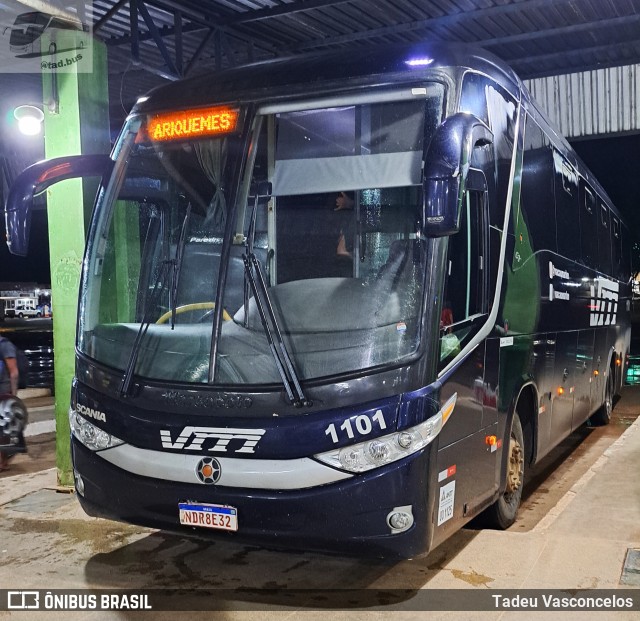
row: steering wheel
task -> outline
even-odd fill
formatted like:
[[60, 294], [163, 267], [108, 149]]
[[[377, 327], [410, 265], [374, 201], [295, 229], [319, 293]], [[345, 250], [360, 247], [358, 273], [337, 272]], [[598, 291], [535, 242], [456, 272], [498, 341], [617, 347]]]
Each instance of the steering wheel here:
[[[203, 310], [207, 311], [198, 320], [198, 322], [202, 322], [206, 317], [210, 315], [215, 308], [215, 302], [199, 302], [197, 303], [193, 303], [180, 306], [175, 309], [176, 315], [194, 311]], [[172, 317], [172, 310], [166, 312], [157, 319], [156, 324], [164, 324]], [[225, 309], [223, 310], [222, 316], [224, 321], [230, 321], [233, 319]]]

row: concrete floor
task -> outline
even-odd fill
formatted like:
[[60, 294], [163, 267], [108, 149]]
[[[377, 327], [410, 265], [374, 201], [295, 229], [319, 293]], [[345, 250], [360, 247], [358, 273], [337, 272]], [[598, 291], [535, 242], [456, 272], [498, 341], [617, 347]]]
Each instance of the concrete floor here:
[[[521, 519], [506, 532], [463, 529], [425, 558], [393, 563], [307, 553], [293, 553], [183, 537], [88, 517], [82, 511], [73, 495], [56, 492], [54, 468], [17, 474], [3, 473], [0, 485], [0, 589], [161, 589], [163, 608], [195, 606], [200, 611], [187, 613], [153, 611], [85, 612], [0, 612], [0, 619], [134, 619], [285, 619], [371, 619], [382, 618], [427, 619], [558, 619], [557, 611], [490, 610], [474, 613], [473, 597], [525, 589], [634, 589], [635, 610], [615, 612], [561, 612], [564, 619], [612, 619], [635, 621], [640, 617], [640, 561], [635, 550], [640, 550], [640, 420], [630, 423], [640, 411], [640, 387], [626, 388], [615, 412], [629, 413], [624, 433], [602, 450], [604, 430], [592, 445], [597, 453], [585, 467], [574, 450], [568, 460], [583, 464], [578, 475], [569, 476], [566, 492], [554, 497], [553, 488], [561, 484], [550, 470], [542, 486], [554, 500], [523, 530]], [[181, 598], [180, 594], [169, 595], [169, 589], [215, 589], [204, 598]], [[444, 598], [444, 607], [459, 608], [458, 612], [428, 610], [437, 598]], [[449, 589], [466, 589], [459, 597]]]

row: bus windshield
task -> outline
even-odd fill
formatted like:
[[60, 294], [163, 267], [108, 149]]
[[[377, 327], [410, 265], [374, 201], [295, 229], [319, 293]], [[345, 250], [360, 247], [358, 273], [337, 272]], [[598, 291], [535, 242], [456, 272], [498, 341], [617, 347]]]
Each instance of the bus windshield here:
[[[90, 236], [80, 303], [79, 349], [82, 353], [107, 366], [152, 381], [219, 384], [236, 386], [281, 383], [282, 374], [274, 347], [287, 352], [297, 378], [303, 381], [401, 364], [418, 352], [425, 268], [428, 259], [425, 241], [420, 237], [421, 180], [424, 145], [443, 116], [444, 87], [435, 83], [399, 100], [324, 102], [285, 107], [262, 107], [254, 118], [241, 111], [232, 122], [251, 124], [253, 134], [245, 153], [239, 131], [211, 130], [220, 119], [213, 121], [204, 114], [191, 118], [131, 118], [120, 139], [112, 180], [104, 192]], [[222, 323], [217, 334], [213, 334], [216, 299], [223, 300]], [[222, 247], [226, 235], [228, 252]]]

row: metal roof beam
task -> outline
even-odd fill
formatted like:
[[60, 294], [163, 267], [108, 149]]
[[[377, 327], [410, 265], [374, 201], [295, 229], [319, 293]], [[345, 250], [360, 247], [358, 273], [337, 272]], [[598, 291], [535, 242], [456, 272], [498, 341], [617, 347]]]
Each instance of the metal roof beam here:
[[116, 4], [109, 9], [101, 18], [94, 23], [93, 28], [93, 32], [94, 34], [100, 30], [112, 17], [116, 15], [123, 6], [128, 3], [129, 0], [119, 0]]
[[626, 26], [640, 22], [640, 15], [635, 14], [633, 15], [627, 15], [615, 18], [600, 20], [596, 22], [587, 22], [568, 26], [564, 26], [531, 32], [523, 33], [501, 37], [497, 37], [475, 41], [484, 47], [518, 42], [531, 41], [538, 39], [548, 39], [549, 36], [558, 35], [574, 34], [582, 32], [592, 32], [618, 26]]
[[149, 13], [144, 1], [145, 0], [137, 0], [137, 9], [144, 21], [170, 72], [177, 78], [180, 76], [173, 59], [171, 57], [163, 39], [158, 29]]
[[184, 75], [187, 76], [189, 75], [200, 58], [201, 54], [210, 42], [213, 37], [215, 32], [215, 28], [210, 28], [203, 38], [186, 67], [184, 71]]
[[550, 6], [556, 6], [572, 2], [574, 0], [522, 0], [521, 2], [517, 2], [461, 12], [453, 15], [448, 15], [368, 30], [350, 34], [308, 41], [281, 49], [287, 52], [299, 52], [305, 50], [323, 47], [327, 47], [385, 36], [394, 35], [427, 28], [448, 26], [461, 22], [468, 22], [483, 17], [495, 17], [499, 15], [506, 15], [512, 13], [523, 13], [527, 10], [538, 9]]
[[[620, 65], [620, 59], [612, 60], [608, 63], [595, 61], [589, 64], [581, 62], [579, 66], [573, 66], [566, 63], [560, 67], [555, 67], [552, 72], [546, 71], [523, 71], [518, 69], [519, 65], [533, 62], [537, 64], [550, 60], [557, 60], [559, 54], [566, 58], [572, 58], [592, 54], [607, 53], [613, 51], [619, 51], [621, 45], [640, 46], [640, 38], [627, 41], [581, 48], [534, 55], [529, 54], [524, 58], [514, 58], [508, 61], [522, 79], [531, 79], [556, 75], [566, 74], [605, 68]], [[640, 53], [636, 53], [634, 57], [625, 59], [624, 65], [640, 63]]]
[[175, 10], [179, 10], [196, 20], [209, 23], [213, 19], [220, 26], [224, 26], [270, 19], [337, 5], [346, 3], [352, 0], [309, 0], [299, 1], [267, 8], [251, 10], [230, 12], [222, 15], [209, 10], [206, 3], [202, 3], [196, 8], [189, 4], [174, 0], [154, 0], [148, 3], [159, 6], [164, 5]]
[[[189, 11], [182, 11], [182, 16], [193, 22], [189, 24], [183, 24], [181, 29], [182, 35], [203, 32], [206, 37], [210, 29], [218, 29], [222, 30], [225, 24], [224, 22], [216, 23], [194, 16], [193, 12]], [[275, 54], [275, 50], [272, 45], [258, 38], [239, 33], [229, 32], [228, 34], [236, 37], [246, 43], [261, 47], [267, 53]], [[132, 38], [132, 35], [104, 40], [108, 46], [119, 46], [129, 44]], [[180, 6], [179, 4], [165, 0], [146, 2], [163, 10], [167, 7]], [[163, 27], [157, 30], [161, 37], [170, 37], [176, 35], [176, 27]], [[139, 42], [143, 42], [154, 38], [150, 32], [148, 33], [139, 33], [138, 38]]]
[[247, 11], [236, 17], [231, 17], [224, 20], [222, 25], [231, 25], [269, 19], [277, 17], [287, 16], [296, 13], [343, 4], [351, 0], [306, 0], [303, 2], [295, 2], [274, 7], [249, 11]]

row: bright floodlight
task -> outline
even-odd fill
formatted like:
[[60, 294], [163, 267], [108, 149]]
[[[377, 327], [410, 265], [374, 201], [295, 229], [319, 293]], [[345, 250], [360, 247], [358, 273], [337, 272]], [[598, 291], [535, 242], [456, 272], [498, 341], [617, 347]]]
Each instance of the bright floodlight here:
[[35, 106], [31, 105], [24, 105], [17, 107], [14, 111], [14, 116], [18, 122], [18, 128], [21, 133], [28, 136], [36, 135], [40, 133], [42, 128], [42, 123], [44, 119], [44, 114], [42, 110]]

